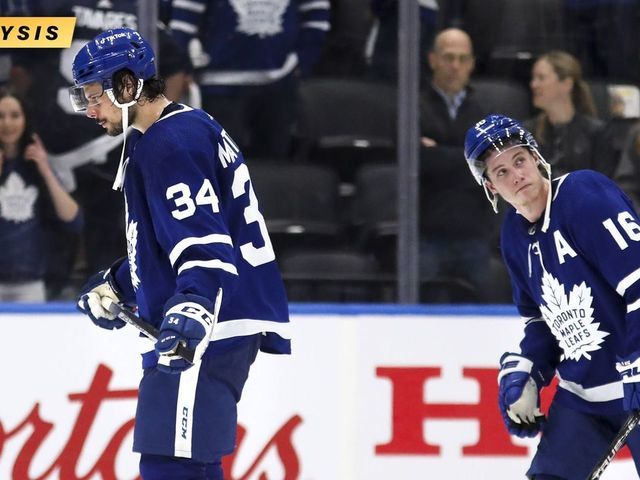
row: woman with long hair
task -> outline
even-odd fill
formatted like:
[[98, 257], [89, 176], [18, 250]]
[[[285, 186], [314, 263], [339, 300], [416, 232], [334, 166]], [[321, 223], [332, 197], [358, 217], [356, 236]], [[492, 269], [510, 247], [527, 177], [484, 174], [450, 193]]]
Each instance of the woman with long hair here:
[[0, 301], [38, 302], [46, 300], [44, 279], [47, 267], [47, 229], [57, 221], [67, 229], [79, 231], [82, 226], [82, 216], [78, 204], [61, 185], [50, 164], [47, 151], [38, 135], [32, 131], [26, 103], [13, 90], [2, 88], [0, 94]]
[[533, 104], [540, 111], [537, 117], [525, 123], [539, 141], [542, 156], [553, 166], [554, 177], [574, 170], [591, 168], [611, 177], [616, 167], [616, 158], [609, 134], [604, 123], [598, 118], [590, 87], [583, 77], [581, 66], [575, 57], [568, 53], [556, 50], [548, 52], [537, 59], [533, 66], [530, 84]]

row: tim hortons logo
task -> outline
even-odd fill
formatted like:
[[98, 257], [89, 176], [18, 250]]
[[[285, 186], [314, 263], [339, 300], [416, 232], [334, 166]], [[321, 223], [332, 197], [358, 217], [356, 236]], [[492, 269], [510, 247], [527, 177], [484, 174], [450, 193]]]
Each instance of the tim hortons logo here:
[[[97, 453], [100, 457], [85, 475], [77, 476], [79, 460], [83, 454], [83, 446], [89, 443], [96, 444], [95, 439], [89, 439], [99, 409], [104, 407], [106, 403], [121, 400], [135, 400], [138, 390], [111, 390], [109, 384], [113, 373], [107, 366], [99, 365], [86, 392], [68, 394], [70, 402], [79, 404], [79, 411], [66, 443], [60, 450], [56, 458], [52, 454], [50, 466], [40, 473], [35, 473], [32, 465], [42, 446], [48, 439], [55, 425], [43, 418], [40, 413], [40, 404], [36, 403], [24, 419], [12, 428], [6, 425], [6, 420], [0, 417], [0, 462], [8, 461], [1, 455], [7, 446], [18, 452], [10, 468], [12, 480], [49, 480], [55, 478], [62, 480], [86, 480], [98, 478], [102, 480], [124, 480], [116, 476], [116, 457], [134, 426], [134, 419], [129, 419], [116, 429], [111, 438], [104, 441], [105, 449]], [[278, 454], [285, 475], [283, 480], [293, 480], [298, 478], [300, 473], [300, 464], [297, 451], [292, 441], [294, 431], [302, 422], [301, 416], [293, 415], [269, 440], [251, 463], [244, 473], [237, 473], [243, 467], [236, 462], [236, 454], [242, 450], [243, 440], [248, 432], [243, 426], [238, 426], [238, 446], [235, 453], [223, 459], [224, 469], [230, 480], [246, 480], [251, 475], [259, 474], [261, 479], [269, 480], [268, 474], [261, 470], [264, 457], [273, 450]], [[23, 441], [17, 448], [13, 443]], [[247, 458], [247, 453], [243, 452], [243, 458]]]
[[[391, 438], [388, 443], [375, 445], [376, 455], [439, 455], [441, 447], [426, 440], [423, 429], [424, 421], [430, 419], [464, 420], [473, 419], [478, 421], [479, 435], [477, 444], [464, 446], [462, 450], [462, 456], [525, 456], [529, 453], [527, 447], [515, 445], [503, 424], [497, 403], [498, 394], [497, 369], [475, 368], [463, 368], [463, 377], [477, 381], [479, 388], [479, 401], [475, 403], [425, 403], [424, 398], [429, 396], [427, 380], [441, 378], [441, 369], [437, 367], [380, 367], [376, 369], [377, 377], [388, 379], [392, 386], [392, 427]], [[541, 407], [546, 413], [556, 388], [556, 383], [542, 391]], [[629, 452], [626, 448], [618, 454], [617, 458], [631, 458]]]

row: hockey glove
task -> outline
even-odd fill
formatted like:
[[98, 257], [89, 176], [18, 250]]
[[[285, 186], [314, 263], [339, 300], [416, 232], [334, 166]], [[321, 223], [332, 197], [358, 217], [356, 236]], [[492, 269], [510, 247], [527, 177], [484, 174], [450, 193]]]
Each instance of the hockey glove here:
[[499, 407], [506, 426], [510, 433], [519, 437], [532, 437], [538, 434], [542, 429], [545, 418], [539, 408], [540, 402], [539, 393], [543, 380], [532, 361], [519, 354], [506, 352], [500, 359], [501, 368], [498, 376], [499, 388]]
[[165, 306], [165, 314], [155, 346], [155, 350], [159, 356], [158, 363], [158, 370], [168, 373], [179, 373], [191, 367], [193, 364], [175, 354], [177, 348], [180, 343], [195, 351], [194, 363], [198, 362], [202, 357], [209, 343], [216, 321], [213, 303], [207, 298], [192, 294], [177, 294], [169, 299]]
[[616, 364], [616, 368], [622, 377], [624, 394], [623, 403], [623, 408], [628, 412], [640, 410], [640, 351], [637, 351], [623, 359], [619, 358], [619, 360]]
[[81, 289], [77, 304], [77, 309], [89, 316], [93, 323], [105, 329], [118, 329], [123, 327], [126, 323], [116, 317], [104, 308], [101, 301], [103, 296], [110, 298], [113, 302], [120, 303], [122, 297], [117, 288], [110, 268], [99, 272], [88, 280], [88, 281]]

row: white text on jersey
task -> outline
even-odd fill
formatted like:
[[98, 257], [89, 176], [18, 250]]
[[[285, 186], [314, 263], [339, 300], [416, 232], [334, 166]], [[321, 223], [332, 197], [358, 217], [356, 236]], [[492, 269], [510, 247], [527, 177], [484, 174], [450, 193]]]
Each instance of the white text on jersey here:
[[224, 129], [221, 134], [222, 140], [222, 144], [218, 143], [218, 156], [223, 168], [227, 168], [228, 165], [234, 163], [238, 156], [239, 151], [239, 147], [235, 144], [231, 138]]

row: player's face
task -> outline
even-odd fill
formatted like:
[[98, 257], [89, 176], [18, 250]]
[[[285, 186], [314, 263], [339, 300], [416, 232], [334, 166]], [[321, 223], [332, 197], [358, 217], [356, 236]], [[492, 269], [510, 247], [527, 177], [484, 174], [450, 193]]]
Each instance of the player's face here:
[[535, 107], [544, 110], [548, 109], [558, 102], [570, 100], [573, 84], [572, 80], [568, 78], [561, 81], [551, 65], [546, 59], [542, 58], [535, 63], [532, 70], [532, 77], [530, 82], [530, 86], [532, 94], [532, 100]]
[[528, 148], [521, 146], [514, 146], [501, 152], [493, 151], [486, 161], [488, 182], [487, 187], [494, 194], [498, 195], [516, 208], [520, 208], [546, 201], [547, 181], [538, 170], [538, 164], [534, 155]]
[[120, 108], [115, 106], [106, 93], [100, 83], [92, 83], [83, 87], [85, 95], [89, 102], [86, 112], [87, 117], [94, 119], [99, 125], [106, 129], [108, 135], [113, 136], [117, 136], [123, 132], [122, 119], [122, 113]]
[[26, 123], [24, 112], [18, 100], [11, 96], [6, 96], [0, 100], [0, 142], [3, 146], [16, 145], [20, 139], [25, 129]]

